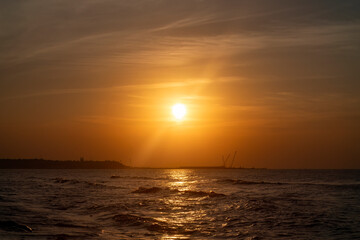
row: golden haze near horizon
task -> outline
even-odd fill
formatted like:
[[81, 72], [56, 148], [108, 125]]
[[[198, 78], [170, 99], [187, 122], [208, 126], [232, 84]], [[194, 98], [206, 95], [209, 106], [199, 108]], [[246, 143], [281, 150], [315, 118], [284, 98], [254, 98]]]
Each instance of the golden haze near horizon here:
[[[0, 41], [0, 133], [0, 158], [21, 158], [72, 159], [117, 160], [140, 167], [217, 166], [222, 164], [221, 157], [237, 150], [235, 166], [279, 168], [359, 168], [360, 147], [359, 46], [360, 19], [357, 13], [358, 7], [355, 1], [331, 3], [323, 1], [316, 3], [296, 1], [292, 4], [279, 1], [260, 4], [255, 1], [91, 1], [51, 3], [45, 1], [15, 2], [1, 2], [2, 30]], [[178, 103], [183, 103], [187, 110], [182, 120], [175, 120], [171, 108]]]

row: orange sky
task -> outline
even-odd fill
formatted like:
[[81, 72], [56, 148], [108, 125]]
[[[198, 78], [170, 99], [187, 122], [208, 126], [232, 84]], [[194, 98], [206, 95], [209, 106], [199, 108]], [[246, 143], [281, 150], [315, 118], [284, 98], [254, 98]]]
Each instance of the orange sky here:
[[[162, 167], [222, 165], [221, 156], [238, 150], [235, 166], [278, 168], [360, 168], [360, 87], [359, 83], [360, 37], [360, 4], [356, 1], [291, 1], [226, 1], [80, 1], [75, 4], [71, 1], [52, 2], [37, 0], [21, 2], [6, 1], [0, 2], [0, 134], [0, 158], [92, 159], [97, 160], [118, 160], [134, 166]], [[178, 102], [186, 103], [188, 112], [184, 121], [176, 123], [171, 114], [171, 106]]]

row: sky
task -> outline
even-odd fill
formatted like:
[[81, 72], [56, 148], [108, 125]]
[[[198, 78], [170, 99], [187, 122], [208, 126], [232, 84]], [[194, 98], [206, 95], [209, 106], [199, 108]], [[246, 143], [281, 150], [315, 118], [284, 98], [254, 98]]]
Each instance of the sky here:
[[[262, 0], [184, 0], [180, 1], [144, 0], [131, 1], [111, 0], [62, 1], [52, 0], [2, 0], [0, 7], [0, 158], [37, 158], [67, 160], [84, 158], [90, 160], [115, 160], [134, 166], [143, 167], [216, 166], [222, 165], [222, 156], [237, 153], [234, 166], [276, 168], [360, 168], [360, 0], [276, 0], [272, 1]], [[187, 106], [187, 114], [183, 121], [174, 121], [170, 106], [180, 102]]]

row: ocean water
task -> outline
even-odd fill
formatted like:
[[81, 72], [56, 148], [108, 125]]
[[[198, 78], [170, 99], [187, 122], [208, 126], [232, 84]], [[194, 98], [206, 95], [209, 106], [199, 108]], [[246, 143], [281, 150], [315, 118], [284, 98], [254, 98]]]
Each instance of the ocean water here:
[[360, 239], [360, 170], [283, 170], [249, 169], [133, 169], [111, 170], [7, 170], [1, 169], [0, 174], [0, 239], [161, 239]]

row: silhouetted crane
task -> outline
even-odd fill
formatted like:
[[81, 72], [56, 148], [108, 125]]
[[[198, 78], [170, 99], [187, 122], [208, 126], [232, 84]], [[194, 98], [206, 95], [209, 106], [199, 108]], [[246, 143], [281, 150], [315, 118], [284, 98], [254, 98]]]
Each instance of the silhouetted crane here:
[[[230, 152], [225, 159], [224, 155], [222, 155], [223, 167], [225, 168], [227, 167], [227, 163], [231, 154]], [[230, 165], [230, 168], [232, 168], [234, 163], [237, 151], [235, 151], [234, 154], [233, 158]]]

